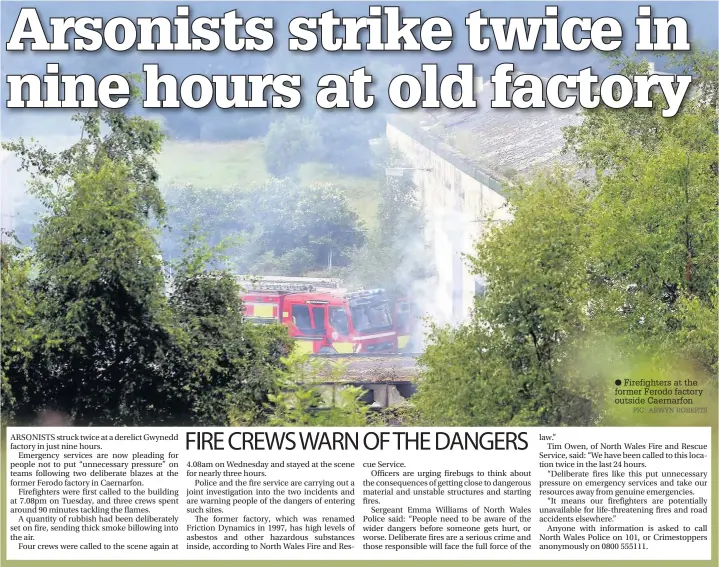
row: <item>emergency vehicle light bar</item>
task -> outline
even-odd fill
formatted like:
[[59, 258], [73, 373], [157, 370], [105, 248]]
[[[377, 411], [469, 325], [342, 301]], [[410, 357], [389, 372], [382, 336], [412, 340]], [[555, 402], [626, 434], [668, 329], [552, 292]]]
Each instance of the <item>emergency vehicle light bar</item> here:
[[307, 284], [285, 284], [287, 285], [279, 284], [251, 284], [241, 286], [248, 291], [269, 291], [284, 292], [282, 291], [291, 292], [311, 292], [316, 290], [315, 286]]
[[335, 278], [319, 278], [301, 277], [279, 276], [260, 276], [240, 275], [236, 277], [238, 280], [261, 285], [270, 284], [281, 284], [294, 285], [298, 284], [313, 285], [325, 288], [339, 288], [343, 281]]
[[271, 276], [259, 276], [255, 277], [242, 275], [237, 277], [238, 283], [245, 289], [249, 291], [303, 292], [310, 292], [324, 289], [329, 290], [337, 290], [341, 284], [341, 280], [337, 279]]

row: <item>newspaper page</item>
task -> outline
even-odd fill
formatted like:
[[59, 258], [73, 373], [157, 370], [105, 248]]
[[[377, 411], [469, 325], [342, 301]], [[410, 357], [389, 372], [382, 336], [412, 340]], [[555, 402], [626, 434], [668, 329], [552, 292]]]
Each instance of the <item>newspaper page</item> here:
[[573, 565], [717, 565], [717, 457], [719, 322], [718, 106], [719, 6], [714, 2], [345, 2], [76, 2], [0, 3], [4, 103], [0, 111], [0, 564], [15, 567], [74, 565], [239, 564], [440, 565], [460, 561], [491, 567], [563, 562]]

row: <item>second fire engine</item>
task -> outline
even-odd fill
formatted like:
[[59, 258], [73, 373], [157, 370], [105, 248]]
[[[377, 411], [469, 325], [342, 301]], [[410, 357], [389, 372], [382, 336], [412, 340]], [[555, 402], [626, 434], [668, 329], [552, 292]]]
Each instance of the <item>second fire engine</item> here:
[[404, 298], [391, 303], [384, 290], [378, 289], [349, 292], [341, 287], [341, 281], [336, 279], [239, 276], [239, 282], [243, 290], [242, 296], [246, 318], [258, 323], [268, 323], [279, 322], [287, 327], [301, 352], [320, 354], [383, 353], [393, 353], [408, 347], [412, 323], [409, 304]]

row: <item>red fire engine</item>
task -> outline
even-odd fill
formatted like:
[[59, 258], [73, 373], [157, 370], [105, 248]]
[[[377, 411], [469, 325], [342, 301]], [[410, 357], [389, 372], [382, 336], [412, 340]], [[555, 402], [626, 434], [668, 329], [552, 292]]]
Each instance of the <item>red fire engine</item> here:
[[394, 317], [395, 328], [397, 335], [397, 346], [399, 351], [412, 351], [413, 346], [411, 342], [416, 331], [417, 317], [417, 307], [410, 303], [409, 299], [402, 297], [395, 302]]
[[261, 277], [239, 276], [239, 283], [244, 290], [242, 294], [245, 316], [258, 323], [280, 322], [287, 327], [301, 352], [312, 353], [389, 353], [398, 351], [397, 330], [394, 325], [392, 310], [383, 290], [368, 290], [349, 293], [341, 287], [341, 281], [334, 279], [299, 278], [285, 277]]

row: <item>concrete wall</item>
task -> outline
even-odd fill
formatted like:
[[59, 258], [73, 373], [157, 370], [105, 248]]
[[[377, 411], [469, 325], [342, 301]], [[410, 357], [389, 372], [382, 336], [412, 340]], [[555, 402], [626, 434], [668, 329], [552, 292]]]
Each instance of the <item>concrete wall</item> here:
[[473, 305], [475, 286], [475, 278], [465, 254], [473, 254], [474, 244], [492, 223], [487, 221], [508, 220], [509, 216], [506, 210], [501, 184], [488, 176], [464, 159], [454, 150], [434, 139], [418, 128], [397, 117], [388, 117], [386, 132], [389, 143], [397, 147], [404, 153], [414, 169], [409, 172], [418, 188], [426, 222], [425, 237], [430, 246], [437, 271], [437, 279], [434, 289], [433, 316], [441, 322], [457, 323], [467, 317]]

